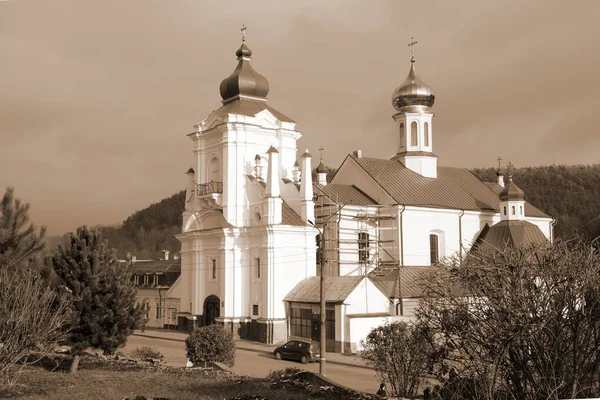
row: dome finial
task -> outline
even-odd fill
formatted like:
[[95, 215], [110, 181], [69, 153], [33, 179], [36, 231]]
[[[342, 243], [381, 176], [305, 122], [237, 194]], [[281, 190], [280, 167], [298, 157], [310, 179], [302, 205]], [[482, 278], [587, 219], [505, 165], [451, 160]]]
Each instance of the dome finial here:
[[242, 43], [245, 44], [246, 40], [246, 35], [245, 31], [247, 30], [247, 26], [246, 28], [245, 24], [242, 24], [241, 32], [242, 36]]
[[408, 43], [408, 47], [411, 47], [411, 52], [412, 56], [411, 59], [411, 63], [414, 63], [415, 61], [414, 48], [417, 43], [419, 43], [413, 38], [415, 37], [411, 37], [411, 40], [409, 44]]

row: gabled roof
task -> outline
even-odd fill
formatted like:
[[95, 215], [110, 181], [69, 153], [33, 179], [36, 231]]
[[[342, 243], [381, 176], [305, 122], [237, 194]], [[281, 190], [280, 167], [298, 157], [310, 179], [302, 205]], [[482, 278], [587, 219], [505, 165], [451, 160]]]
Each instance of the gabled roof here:
[[325, 185], [315, 184], [315, 189], [317, 193], [326, 196], [327, 202], [332, 203], [341, 204], [364, 205], [373, 205], [378, 203], [354, 185], [332, 184]]
[[[333, 277], [325, 277], [324, 282], [326, 302], [339, 303], [345, 301], [346, 299], [365, 276], [335, 276]], [[320, 300], [320, 277], [314, 276], [305, 279], [298, 283], [285, 297], [284, 301], [302, 302], [309, 303], [318, 303]]]
[[282, 203], [282, 224], [286, 225], [299, 226], [308, 226], [308, 224], [284, 201]]
[[222, 106], [218, 109], [212, 112], [207, 118], [208, 119], [215, 117], [218, 118], [223, 118], [229, 114], [237, 114], [252, 117], [264, 110], [268, 110], [272, 114], [280, 121], [285, 122], [295, 123], [295, 121], [268, 105], [263, 101], [256, 101], [240, 99], [237, 99]]
[[[384, 276], [378, 276], [373, 273], [369, 274], [369, 277], [375, 286], [389, 298], [418, 298], [423, 297], [423, 292], [421, 286], [423, 274], [435, 270], [436, 266], [402, 266], [398, 269], [394, 269]], [[400, 272], [400, 278], [397, 277]], [[400, 286], [398, 289], [398, 282]]]
[[541, 244], [548, 241], [547, 237], [543, 233], [538, 226], [527, 221], [515, 220], [505, 220], [497, 223], [490, 227], [486, 224], [476, 241], [477, 246], [490, 245], [496, 248], [513, 247]]
[[[347, 156], [352, 159], [386, 191], [397, 204], [441, 208], [460, 209], [476, 211], [486, 210], [499, 212], [499, 195], [487, 185], [476, 177], [466, 168], [445, 167], [437, 166], [437, 178], [427, 178], [405, 167], [400, 161], [363, 157]], [[538, 209], [526, 203], [525, 214], [532, 217], [549, 217]]]

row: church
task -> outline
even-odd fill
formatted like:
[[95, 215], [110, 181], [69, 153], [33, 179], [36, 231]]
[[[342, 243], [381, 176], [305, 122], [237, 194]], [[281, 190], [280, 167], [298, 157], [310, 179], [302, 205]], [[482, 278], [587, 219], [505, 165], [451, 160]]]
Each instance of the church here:
[[392, 92], [393, 120], [397, 133], [396, 152], [388, 159], [372, 158], [355, 149], [347, 156], [329, 182], [321, 159], [313, 182], [313, 157], [309, 151], [298, 151], [297, 142], [302, 136], [294, 120], [268, 103], [269, 81], [251, 66], [252, 52], [244, 40], [236, 52], [237, 68], [219, 84], [222, 105], [200, 121], [189, 135], [196, 164], [187, 171], [187, 188], [181, 235], [181, 274], [166, 296], [180, 299], [176, 322], [181, 330], [219, 322], [232, 331], [235, 337], [267, 343], [279, 343], [292, 338], [320, 339], [319, 310], [320, 274], [325, 275], [327, 351], [354, 352], [372, 328], [388, 321], [410, 321], [421, 295], [418, 283], [419, 275], [447, 257], [463, 257], [475, 243], [485, 242], [495, 246], [515, 246], [552, 240], [553, 219], [524, 200], [524, 192], [498, 170], [498, 182], [482, 182], [466, 169], [441, 166], [434, 152], [433, 91], [416, 74], [414, 53], [406, 80]]

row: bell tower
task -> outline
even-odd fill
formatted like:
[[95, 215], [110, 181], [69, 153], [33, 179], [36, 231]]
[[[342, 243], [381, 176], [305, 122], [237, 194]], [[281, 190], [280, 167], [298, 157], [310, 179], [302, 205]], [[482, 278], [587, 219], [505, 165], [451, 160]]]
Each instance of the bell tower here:
[[416, 74], [415, 65], [414, 47], [417, 43], [413, 37], [409, 45], [412, 49], [411, 66], [408, 76], [401, 85], [394, 90], [392, 101], [394, 107], [398, 112], [392, 116], [397, 124], [398, 139], [397, 154], [391, 159], [400, 161], [408, 168], [426, 177], [437, 178], [437, 157], [433, 152], [432, 119], [434, 115], [430, 110], [434, 103], [435, 97], [430, 87], [425, 84]]

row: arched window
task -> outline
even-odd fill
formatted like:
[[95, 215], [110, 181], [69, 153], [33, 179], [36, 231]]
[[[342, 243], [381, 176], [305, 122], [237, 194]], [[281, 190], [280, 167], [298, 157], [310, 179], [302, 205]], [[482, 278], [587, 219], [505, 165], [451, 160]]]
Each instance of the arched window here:
[[400, 148], [404, 148], [405, 146], [405, 128], [404, 123], [400, 123], [400, 133], [399, 131], [400, 139], [400, 145], [399, 143]]
[[520, 206], [520, 215], [523, 215], [523, 206]]
[[516, 214], [516, 210], [515, 206], [511, 206], [511, 215], [515, 215]]
[[425, 146], [429, 146], [429, 126], [428, 122], [425, 122], [424, 125], [424, 144]]
[[413, 121], [411, 124], [411, 146], [418, 146], [418, 126], [416, 121]]
[[430, 264], [433, 265], [438, 263], [439, 261], [439, 244], [438, 235], [434, 234], [430, 234], [429, 236], [430, 246]]
[[503, 210], [504, 215], [507, 215], [507, 207], [505, 206], [504, 205]]

